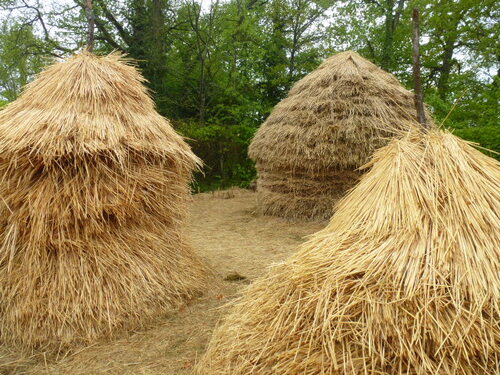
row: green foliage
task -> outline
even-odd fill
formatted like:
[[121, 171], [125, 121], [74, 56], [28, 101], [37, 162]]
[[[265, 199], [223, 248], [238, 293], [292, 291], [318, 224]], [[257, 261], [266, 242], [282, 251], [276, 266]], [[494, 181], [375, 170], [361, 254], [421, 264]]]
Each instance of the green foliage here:
[[453, 85], [453, 92], [449, 99], [443, 99], [439, 94], [438, 89], [429, 89], [426, 93], [426, 102], [432, 107], [435, 118], [439, 121], [443, 121], [446, 116], [445, 126], [450, 126], [451, 123], [454, 128], [481, 127], [500, 127], [498, 113], [499, 115], [500, 91], [499, 83], [500, 78], [496, 77], [494, 82], [490, 83], [486, 83], [475, 81], [470, 76], [462, 75], [459, 79], [452, 81]]
[[[461, 79], [451, 80], [454, 85], [455, 103], [441, 98], [437, 89], [430, 89], [427, 93], [426, 100], [433, 111], [434, 116], [437, 121], [445, 127], [453, 130], [454, 134], [466, 140], [476, 143], [480, 145], [480, 150], [493, 157], [499, 159], [500, 147], [500, 140], [499, 105], [500, 101], [499, 76], [495, 77], [494, 81], [486, 84], [475, 80], [470, 76], [461, 75]], [[488, 152], [484, 148], [495, 151], [494, 153]]]
[[248, 159], [247, 154], [249, 144], [256, 130], [255, 127], [244, 125], [234, 125], [230, 126], [212, 125], [200, 126], [194, 122], [185, 122], [177, 124], [176, 128], [182, 135], [186, 137], [193, 150], [204, 162], [203, 173], [199, 173], [196, 177], [196, 181], [194, 187], [195, 191], [204, 191], [234, 186], [247, 187], [250, 182], [255, 178], [255, 171], [253, 163]]
[[[479, 144], [482, 148], [479, 149], [484, 152], [490, 156], [494, 157], [500, 160], [500, 126], [488, 126], [484, 127], [472, 127], [456, 129], [454, 130], [454, 134], [466, 140]], [[490, 150], [495, 151], [495, 153], [489, 152], [483, 148]]]
[[34, 35], [31, 27], [25, 25], [11, 24], [5, 21], [0, 26], [1, 30], [0, 37], [0, 98], [9, 101], [15, 100], [20, 93], [23, 86], [27, 84], [34, 74], [40, 71], [48, 59], [42, 54], [38, 54], [41, 41]]

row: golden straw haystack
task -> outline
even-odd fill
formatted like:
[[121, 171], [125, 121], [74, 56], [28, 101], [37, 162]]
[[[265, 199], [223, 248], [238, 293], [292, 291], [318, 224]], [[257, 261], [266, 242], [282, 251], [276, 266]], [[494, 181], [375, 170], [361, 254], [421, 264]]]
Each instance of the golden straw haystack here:
[[205, 268], [186, 241], [183, 228], [190, 194], [188, 184], [199, 160], [166, 120], [156, 112], [138, 71], [117, 54], [101, 57], [85, 52], [51, 66], [26, 88], [21, 97], [0, 113], [0, 304], [0, 341], [6, 345], [27, 348], [47, 347], [55, 349], [83, 344], [102, 336], [108, 336], [120, 328], [133, 328], [198, 294], [204, 284]]
[[314, 71], [295, 84], [287, 98], [280, 102], [257, 132], [249, 148], [249, 155], [255, 161], [258, 174], [257, 188], [259, 199], [259, 210], [265, 214], [294, 218], [330, 218], [336, 201], [359, 180], [360, 172], [356, 169], [365, 164], [376, 149], [386, 144], [395, 130], [408, 130], [416, 119], [414, 107], [414, 96], [400, 84], [396, 78], [354, 52], [348, 51], [331, 56]]
[[267, 275], [250, 286], [215, 333], [205, 355], [198, 364], [197, 375], [344, 375], [348, 374], [411, 375], [462, 375], [497, 374], [500, 370], [500, 167], [498, 162], [484, 155], [450, 133], [432, 131], [422, 136], [413, 134], [403, 139], [395, 140], [375, 153], [370, 170], [339, 205], [329, 225], [315, 235], [290, 259], [272, 269]]

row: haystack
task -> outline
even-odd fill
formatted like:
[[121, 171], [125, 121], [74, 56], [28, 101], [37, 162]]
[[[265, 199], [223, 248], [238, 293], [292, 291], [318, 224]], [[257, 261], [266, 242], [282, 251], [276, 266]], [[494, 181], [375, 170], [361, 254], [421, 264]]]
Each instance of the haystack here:
[[250, 286], [215, 333], [205, 355], [198, 365], [197, 373], [205, 375], [337, 375], [341, 374], [430, 375], [456, 375], [497, 374], [500, 370], [500, 166], [498, 162], [480, 153], [465, 142], [448, 133], [432, 131], [425, 135], [413, 134], [401, 140], [395, 140], [375, 153], [371, 169], [342, 201], [328, 226], [316, 234], [290, 259], [272, 269], [267, 275]]
[[2, 343], [27, 348], [63, 348], [88, 343], [99, 337], [111, 335], [118, 330], [135, 328], [198, 294], [203, 288], [205, 268], [191, 248], [184, 234], [184, 225], [190, 192], [188, 184], [199, 161], [167, 121], [156, 112], [138, 71], [117, 54], [101, 57], [85, 52], [50, 67], [25, 89], [21, 97], [0, 113], [0, 288], [0, 339]]
[[375, 150], [386, 144], [396, 130], [409, 129], [412, 122], [416, 119], [413, 94], [404, 88], [396, 78], [354, 52], [348, 51], [331, 56], [314, 71], [295, 84], [287, 98], [280, 102], [257, 132], [250, 146], [249, 155], [255, 161], [258, 174], [257, 187], [260, 211], [264, 214], [293, 218], [330, 218], [335, 204], [359, 179], [361, 173], [356, 169], [366, 163]]

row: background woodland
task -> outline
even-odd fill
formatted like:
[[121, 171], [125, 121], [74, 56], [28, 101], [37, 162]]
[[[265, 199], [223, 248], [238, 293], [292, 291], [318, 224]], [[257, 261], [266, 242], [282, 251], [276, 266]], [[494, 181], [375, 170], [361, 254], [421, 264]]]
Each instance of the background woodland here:
[[[193, 149], [205, 162], [204, 173], [198, 175], [194, 187], [198, 191], [235, 186], [247, 186], [255, 176], [254, 166], [247, 156], [247, 147], [255, 131], [295, 82], [317, 67], [323, 59], [339, 51], [353, 49], [393, 74], [408, 88], [412, 89], [411, 64], [411, 9], [418, 6], [421, 11], [423, 80], [425, 84], [425, 100], [437, 120], [463, 138], [477, 142], [482, 146], [500, 152], [499, 102], [500, 98], [500, 30], [499, 26], [500, 4], [494, 0], [361, 0], [344, 1], [324, 0], [230, 0], [223, 1], [167, 0], [93, 0], [96, 23], [96, 53], [101, 54], [120, 49], [136, 61], [147, 80], [159, 112], [173, 121], [176, 130], [188, 138]], [[86, 39], [85, 0], [0, 0], [0, 106], [17, 98], [23, 87], [46, 65], [81, 49]]]

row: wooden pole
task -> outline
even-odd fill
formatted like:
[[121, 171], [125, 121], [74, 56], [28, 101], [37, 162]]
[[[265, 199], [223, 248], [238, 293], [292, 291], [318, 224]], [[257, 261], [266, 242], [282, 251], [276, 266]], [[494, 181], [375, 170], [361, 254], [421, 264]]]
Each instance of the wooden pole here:
[[420, 124], [426, 129], [427, 125], [424, 108], [423, 99], [423, 94], [421, 78], [420, 67], [420, 46], [419, 39], [420, 41], [419, 22], [419, 10], [414, 7], [412, 20], [413, 34], [412, 42], [413, 46], [413, 74], [415, 90], [415, 95], [414, 97], [417, 114], [417, 119]]
[[86, 14], [88, 26], [87, 31], [87, 51], [91, 52], [93, 51], [94, 43], [94, 34], [95, 22], [92, 3], [92, 0], [86, 0]]

